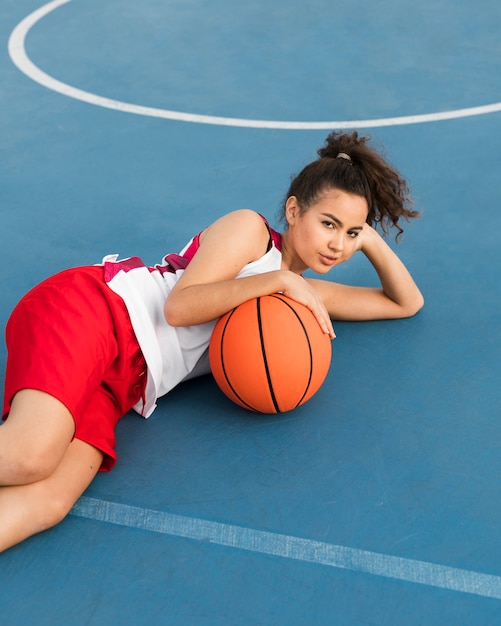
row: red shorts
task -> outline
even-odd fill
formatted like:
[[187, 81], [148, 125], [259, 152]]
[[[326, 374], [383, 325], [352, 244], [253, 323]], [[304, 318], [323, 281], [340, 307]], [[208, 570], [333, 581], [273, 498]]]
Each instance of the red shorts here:
[[14, 310], [7, 324], [6, 335], [8, 353], [4, 396], [3, 419], [7, 418], [15, 394], [22, 389], [33, 389], [43, 391], [58, 399], [69, 409], [75, 422], [75, 437], [97, 447], [105, 456], [100, 471], [109, 471], [116, 461], [114, 429], [119, 419], [143, 397], [146, 381], [146, 365], [135, 335], [123, 300], [106, 285], [103, 279], [103, 268], [98, 266], [66, 270], [44, 281], [24, 296]]

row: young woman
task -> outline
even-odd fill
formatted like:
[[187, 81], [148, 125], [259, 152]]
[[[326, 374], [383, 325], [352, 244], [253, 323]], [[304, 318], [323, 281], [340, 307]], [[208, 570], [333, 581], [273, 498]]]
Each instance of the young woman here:
[[[15, 308], [6, 327], [8, 354], [3, 415], [5, 421], [0, 430], [0, 551], [62, 520], [99, 470], [108, 471], [116, 460], [114, 426], [131, 407], [146, 417], [154, 410], [156, 400], [185, 379], [208, 371], [206, 353], [216, 318], [245, 301], [258, 296], [281, 292], [309, 307], [324, 332], [334, 338], [331, 319], [368, 320], [413, 316], [423, 305], [423, 297], [406, 268], [373, 227], [380, 224], [384, 232], [393, 227], [402, 232], [401, 221], [418, 215], [411, 209], [406, 182], [358, 134], [331, 133], [316, 159], [292, 181], [284, 206], [285, 229], [282, 235], [272, 229], [263, 217], [250, 210], [234, 211], [218, 220], [190, 241], [180, 254], [168, 254], [160, 265], [148, 268], [136, 256], [122, 261], [107, 256], [99, 266], [70, 269], [51, 277], [30, 291]], [[318, 279], [304, 279], [302, 273], [309, 268], [322, 275], [351, 258], [357, 250], [366, 255], [380, 277], [380, 288], [352, 287]]]

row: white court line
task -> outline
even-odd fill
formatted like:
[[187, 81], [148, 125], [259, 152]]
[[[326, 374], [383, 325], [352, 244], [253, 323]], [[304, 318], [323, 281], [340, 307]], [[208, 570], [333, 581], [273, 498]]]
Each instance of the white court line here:
[[251, 552], [270, 555], [404, 581], [497, 599], [501, 599], [501, 576], [492, 575], [352, 548], [281, 534], [274, 533], [153, 510], [82, 496], [70, 513], [79, 517], [215, 544]]
[[440, 121], [492, 113], [501, 111], [501, 102], [475, 107], [426, 114], [362, 120], [334, 121], [315, 122], [309, 121], [284, 121], [258, 120], [202, 115], [143, 106], [111, 99], [87, 92], [57, 80], [39, 69], [28, 57], [24, 45], [26, 36], [31, 28], [46, 15], [72, 0], [54, 0], [29, 15], [18, 24], [11, 34], [8, 45], [9, 55], [19, 70], [36, 82], [63, 95], [101, 107], [139, 115], [194, 123], [255, 128], [300, 130], [366, 128], [413, 124]]

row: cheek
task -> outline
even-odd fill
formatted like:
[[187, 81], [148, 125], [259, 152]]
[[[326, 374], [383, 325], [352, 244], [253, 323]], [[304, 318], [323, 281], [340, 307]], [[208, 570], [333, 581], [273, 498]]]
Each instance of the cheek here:
[[298, 235], [296, 239], [297, 246], [304, 249], [310, 248], [314, 239], [312, 236], [311, 229], [303, 228], [301, 232], [297, 233]]

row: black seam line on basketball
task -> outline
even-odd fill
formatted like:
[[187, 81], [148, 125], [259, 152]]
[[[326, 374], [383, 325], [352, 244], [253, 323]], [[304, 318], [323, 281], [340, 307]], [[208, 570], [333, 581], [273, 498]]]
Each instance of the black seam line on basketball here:
[[297, 404], [295, 408], [300, 405], [304, 398], [310, 387], [311, 382], [313, 373], [313, 358], [311, 345], [310, 341], [309, 336], [303, 322], [295, 309], [282, 297], [278, 294], [270, 294], [274, 297], [280, 300], [291, 309], [297, 318], [304, 332], [305, 336], [308, 346], [310, 358], [310, 371], [308, 381], [305, 390]]
[[260, 336], [263, 361], [268, 382], [269, 389], [271, 396], [273, 404], [277, 413], [282, 412], [279, 407], [273, 387], [267, 359], [266, 350], [262, 328], [261, 317], [261, 297], [257, 297], [256, 300], [258, 323], [259, 332]]
[[234, 313], [235, 313], [236, 309], [233, 309], [225, 322], [223, 330], [221, 334], [220, 353], [220, 360], [224, 376], [228, 385], [234, 394], [240, 401], [240, 402], [246, 406], [251, 410], [256, 411], [253, 407], [242, 398], [240, 396], [236, 391], [232, 385], [230, 380], [226, 372], [223, 354], [224, 336], [228, 325], [230, 320]]

